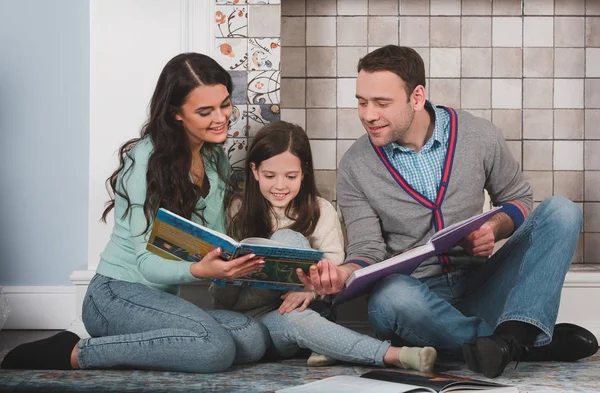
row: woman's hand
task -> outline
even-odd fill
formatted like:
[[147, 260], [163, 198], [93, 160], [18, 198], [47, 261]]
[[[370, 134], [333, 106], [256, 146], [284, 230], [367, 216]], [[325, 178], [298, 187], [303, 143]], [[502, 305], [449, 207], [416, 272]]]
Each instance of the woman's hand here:
[[316, 293], [311, 291], [289, 291], [280, 297], [284, 300], [279, 309], [280, 314], [284, 314], [292, 311], [299, 306], [298, 312], [304, 311], [308, 306], [316, 297]]
[[255, 254], [250, 254], [228, 261], [221, 259], [220, 256], [222, 252], [221, 248], [216, 248], [204, 256], [201, 261], [192, 264], [190, 268], [191, 273], [195, 278], [226, 279], [232, 279], [250, 274], [256, 272], [264, 266], [264, 258], [257, 258]]

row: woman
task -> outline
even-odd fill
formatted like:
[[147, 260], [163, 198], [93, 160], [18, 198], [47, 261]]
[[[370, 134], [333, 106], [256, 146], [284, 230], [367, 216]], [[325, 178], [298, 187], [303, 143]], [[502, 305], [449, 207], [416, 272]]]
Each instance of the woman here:
[[120, 165], [108, 180], [112, 192], [110, 201], [102, 217], [103, 221], [114, 208], [115, 222], [110, 240], [103, 253], [96, 274], [90, 283], [83, 304], [83, 321], [92, 338], [82, 339], [70, 332], [62, 332], [47, 339], [21, 345], [6, 355], [2, 368], [55, 369], [94, 369], [119, 367], [186, 372], [220, 372], [235, 363], [250, 362], [261, 358], [268, 344], [259, 324], [245, 315], [228, 311], [205, 311], [177, 296], [178, 284], [192, 282], [204, 278], [233, 278], [255, 272], [264, 261], [250, 255], [227, 262], [220, 259], [218, 249], [210, 252], [199, 262], [176, 261], [165, 259], [145, 250], [156, 210], [161, 207], [221, 232], [225, 232], [224, 197], [228, 185], [229, 163], [221, 145], [226, 139], [229, 119], [232, 113], [232, 82], [229, 74], [211, 58], [200, 54], [186, 53], [172, 58], [163, 69], [151, 100], [149, 118], [142, 129], [141, 136], [125, 143], [120, 150]]

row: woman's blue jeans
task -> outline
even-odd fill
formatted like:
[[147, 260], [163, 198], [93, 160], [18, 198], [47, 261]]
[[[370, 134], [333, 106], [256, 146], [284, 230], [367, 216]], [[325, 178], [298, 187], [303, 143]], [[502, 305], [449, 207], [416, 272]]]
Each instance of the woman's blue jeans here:
[[456, 353], [463, 343], [472, 342], [476, 337], [491, 335], [497, 325], [505, 321], [522, 321], [540, 328], [535, 344], [539, 346], [548, 344], [551, 340], [558, 310], [563, 283], [571, 262], [582, 227], [583, 219], [580, 209], [573, 202], [561, 197], [551, 197], [541, 203], [499, 251], [478, 268], [461, 270], [420, 280], [404, 275], [392, 275], [383, 280], [374, 288], [369, 299], [369, 319], [379, 338], [391, 340], [396, 345], [409, 344], [419, 346], [431, 346]]
[[260, 360], [268, 345], [262, 326], [251, 318], [239, 313], [228, 311], [203, 310], [195, 305], [177, 296], [151, 288], [141, 284], [122, 281], [96, 274], [89, 285], [83, 304], [83, 321], [92, 338], [79, 340], [78, 357], [80, 367], [84, 369], [123, 368], [207, 373], [223, 371], [235, 363], [245, 363]]

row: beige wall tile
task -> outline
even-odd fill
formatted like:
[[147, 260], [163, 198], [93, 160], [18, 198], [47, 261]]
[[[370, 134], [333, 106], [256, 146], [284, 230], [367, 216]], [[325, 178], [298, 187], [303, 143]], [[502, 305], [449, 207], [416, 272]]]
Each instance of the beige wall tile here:
[[552, 47], [554, 34], [553, 29], [553, 18], [549, 17], [524, 17], [523, 38], [523, 46], [528, 47]]
[[496, 47], [521, 47], [523, 43], [522, 22], [522, 18], [512, 17], [492, 17], [492, 45]]
[[584, 166], [585, 170], [600, 170], [600, 141], [584, 141], [585, 155], [585, 162]]
[[[337, 0], [307, 0], [306, 7], [306, 15], [336, 15], [337, 9]], [[285, 2], [286, 0], [282, 0]]]
[[281, 10], [282, 16], [302, 16], [306, 14], [306, 0], [285, 0], [281, 2]]
[[565, 197], [573, 201], [583, 201], [583, 186], [584, 172], [580, 171], [554, 171], [554, 195]]
[[315, 173], [315, 182], [318, 190], [321, 196], [331, 202], [336, 199], [336, 171], [332, 170], [327, 171], [323, 170], [316, 170]]
[[358, 61], [367, 54], [367, 47], [337, 47], [337, 77], [357, 77], [357, 69]]
[[[295, 109], [285, 108], [281, 110], [281, 120], [296, 124], [300, 126], [304, 129], [306, 129], [306, 109]], [[282, 96], [284, 93], [282, 91]]]
[[306, 90], [306, 108], [336, 108], [336, 79], [325, 79], [321, 78], [319, 79], [307, 79]]
[[585, 171], [585, 200], [589, 201], [600, 202], [600, 171]]
[[553, 110], [535, 109], [523, 109], [523, 139], [552, 139], [553, 135]]
[[431, 4], [430, 15], [461, 15], [461, 0], [430, 0]]
[[430, 15], [430, 6], [429, 1], [417, 0], [400, 0], [400, 15]]
[[417, 47], [413, 47], [413, 48], [421, 57], [424, 63], [425, 72], [426, 78], [430, 75], [430, 49], [429, 47], [423, 48]]
[[337, 5], [337, 15], [367, 15], [369, 6], [368, 4], [368, 0], [344, 0], [340, 1], [338, 0]]
[[462, 15], [490, 15], [492, 10], [492, 1], [470, 0], [462, 0]]
[[431, 100], [434, 104], [438, 104], [455, 108], [460, 108], [460, 79], [430, 79], [430, 92]]
[[336, 46], [336, 17], [306, 17], [306, 46]]
[[369, 7], [368, 11], [369, 15], [399, 15], [399, 0], [369, 0], [368, 7]]
[[583, 141], [554, 141], [554, 155], [553, 170], [584, 170], [583, 159]]
[[501, 129], [506, 140], [518, 140], [522, 138], [522, 111], [509, 109], [508, 110], [502, 109], [496, 109], [492, 111], [492, 120], [495, 125]]
[[585, 108], [600, 108], [600, 79], [585, 79]]
[[281, 49], [281, 64], [282, 78], [293, 77], [302, 77], [306, 76], [306, 47], [287, 47], [283, 46]]
[[584, 108], [584, 79], [554, 79], [554, 107], [567, 109], [574, 108]]
[[491, 106], [491, 79], [461, 79], [461, 108], [478, 109], [489, 109]]
[[522, 75], [522, 48], [493, 48], [493, 69], [492, 73], [493, 77], [509, 78], [516, 77], [520, 78]]
[[358, 116], [357, 109], [356, 108], [352, 109], [337, 109], [337, 122], [338, 130], [337, 134], [339, 139], [357, 139], [366, 133], [366, 132]]
[[553, 104], [552, 96], [553, 88], [553, 79], [541, 79], [525, 78], [523, 81], [523, 108], [552, 108]]
[[600, 232], [600, 203], [584, 203], [584, 232]]
[[585, 0], [555, 0], [555, 15], [585, 15]]
[[302, 17], [281, 17], [281, 39], [282, 47], [299, 46], [305, 46], [306, 42], [306, 18]]
[[492, 17], [463, 17], [462, 21], [461, 42], [462, 46], [473, 47], [487, 47], [491, 45], [492, 29], [491, 25], [492, 21]]
[[573, 110], [554, 110], [554, 138], [559, 139], [583, 139], [584, 135], [584, 111], [575, 109]]
[[590, 16], [591, 15], [600, 15], [600, 2], [592, 0], [588, 0], [587, 2], [586, 0], [586, 15]]
[[483, 118], [489, 121], [491, 121], [492, 115], [492, 111], [489, 109], [466, 109], [462, 108], [465, 110], [469, 113], [473, 114], [474, 116]]
[[522, 142], [520, 141], [507, 141], [507, 146], [512, 155], [515, 159], [521, 168], [523, 166], [522, 159]]
[[520, 79], [492, 79], [492, 109], [520, 109], [522, 106], [522, 84]]
[[524, 0], [523, 9], [525, 15], [554, 15], [554, 0]]
[[554, 17], [554, 43], [555, 47], [583, 47], [585, 43], [585, 17]]
[[523, 174], [526, 181], [532, 186], [533, 192], [534, 201], [542, 201], [548, 197], [552, 196], [553, 190], [553, 177], [551, 171], [524, 171]]
[[552, 170], [553, 164], [552, 152], [553, 146], [553, 141], [523, 141], [523, 170]]
[[356, 89], [356, 78], [337, 78], [337, 108], [357, 108]]
[[305, 91], [306, 87], [306, 79], [281, 78], [281, 104], [282, 108], [304, 108], [306, 104], [305, 96], [306, 97]]
[[306, 56], [307, 60], [306, 71], [308, 77], [335, 77], [336, 75], [337, 47], [306, 47]]
[[585, 109], [585, 139], [600, 139], [600, 110], [596, 109]]
[[275, 4], [273, 5], [249, 5], [248, 19], [249, 17], [248, 26], [248, 37], [277, 37], [281, 36], [281, 8], [279, 4]]
[[594, 77], [600, 77], [600, 48], [587, 48], [585, 51], [585, 76], [589, 78]]
[[591, 47], [600, 47], [600, 17], [586, 17], [586, 46]]
[[584, 48], [555, 48], [555, 63], [554, 67], [555, 71], [555, 77], [584, 77]]
[[464, 48], [463, 46], [461, 56], [461, 75], [463, 78], [468, 77], [491, 77], [491, 72], [492, 52], [491, 48]]
[[336, 140], [310, 140], [310, 143], [312, 152], [314, 167], [315, 170], [336, 170], [336, 154], [334, 154], [336, 150]]
[[523, 48], [523, 77], [553, 77], [553, 60], [554, 52], [552, 48]]
[[492, 4], [493, 6], [493, 15], [522, 15], [522, 7], [521, 0], [493, 0]]
[[430, 31], [431, 29], [430, 44], [433, 47], [459, 47], [461, 40], [461, 17], [449, 17], [446, 16], [442, 17], [430, 17]]
[[572, 264], [577, 264], [581, 266], [585, 266], [583, 265], [584, 259], [583, 261], [584, 253], [584, 237], [583, 232], [579, 238], [576, 247], [574, 255], [573, 254]]
[[431, 48], [430, 53], [430, 77], [434, 78], [439, 77], [460, 77], [461, 59], [461, 48]]
[[306, 130], [308, 136], [312, 139], [335, 139], [337, 127], [336, 122], [336, 109], [307, 109], [306, 114], [307, 123]]
[[397, 17], [371, 16], [368, 19], [368, 45], [370, 46], [374, 45], [381, 46], [391, 44], [398, 44], [399, 21]]
[[584, 259], [585, 263], [591, 264], [595, 264], [600, 263], [600, 247], [598, 246], [600, 243], [600, 233], [584, 233], [584, 249], [585, 247], [584, 255]]
[[421, 17], [414, 16], [410, 17], [400, 17], [400, 30], [399, 41], [401, 46], [420, 47], [428, 47], [430, 44], [429, 34], [430, 28], [429, 24], [430, 22], [430, 17]]
[[337, 142], [337, 163], [337, 167], [339, 167], [339, 164], [344, 155], [350, 147], [354, 144], [355, 140], [344, 140], [338, 139]]
[[367, 17], [337, 17], [337, 46], [366, 46], [368, 37], [367, 21]]

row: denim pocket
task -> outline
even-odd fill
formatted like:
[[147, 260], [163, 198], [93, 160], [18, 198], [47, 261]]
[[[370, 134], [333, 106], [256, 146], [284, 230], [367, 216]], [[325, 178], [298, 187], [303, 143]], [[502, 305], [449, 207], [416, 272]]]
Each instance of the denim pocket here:
[[87, 294], [84, 300], [82, 308], [82, 319], [85, 327], [87, 331], [91, 337], [99, 337], [106, 336], [108, 331], [108, 322], [102, 315], [98, 309], [93, 299], [92, 295]]

